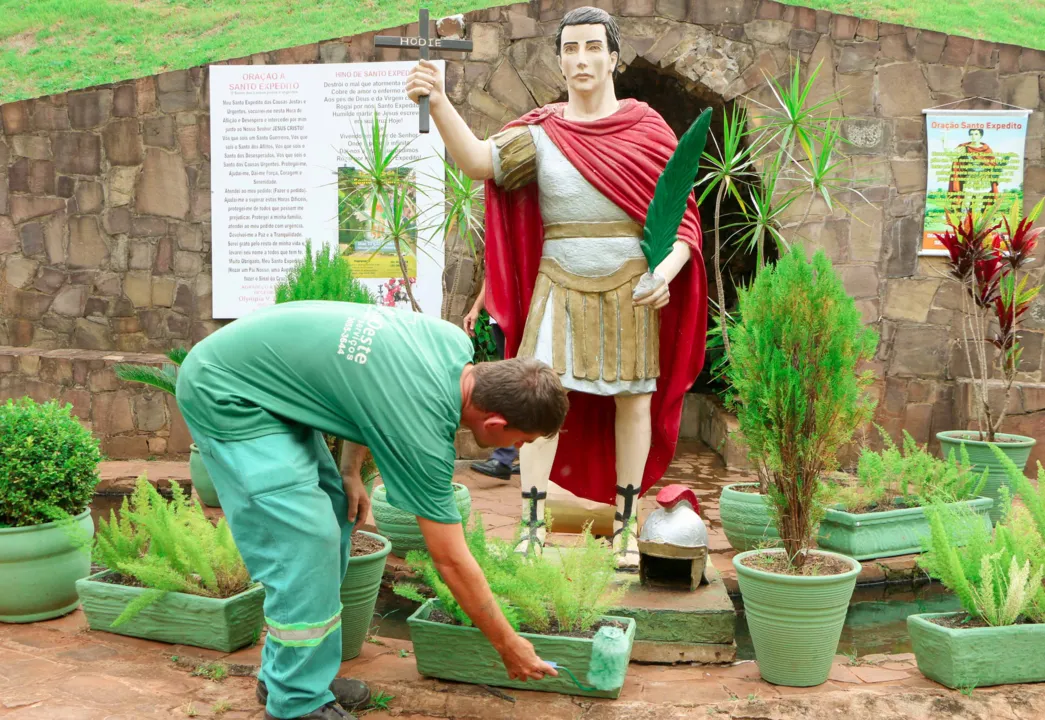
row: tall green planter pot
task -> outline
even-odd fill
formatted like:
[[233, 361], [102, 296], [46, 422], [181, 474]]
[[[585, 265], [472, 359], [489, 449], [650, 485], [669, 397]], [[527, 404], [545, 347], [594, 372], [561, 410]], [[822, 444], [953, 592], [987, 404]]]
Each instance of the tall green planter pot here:
[[192, 483], [202, 504], [208, 507], [216, 508], [220, 507], [220, 502], [216, 491], [198, 449], [194, 442], [190, 447], [190, 475]]
[[237, 595], [224, 599], [204, 597], [173, 591], [147, 606], [133, 617], [115, 628], [111, 626], [128, 605], [147, 591], [143, 588], [105, 582], [102, 578], [111, 572], [106, 570], [76, 582], [89, 629], [157, 641], [194, 646], [228, 653], [255, 642], [260, 636], [264, 621], [263, 606], [265, 594], [263, 586], [257, 582]]
[[1039, 624], [997, 627], [969, 628], [948, 628], [932, 622], [933, 618], [966, 615], [962, 613], [939, 613], [910, 615], [907, 619], [907, 626], [919, 670], [926, 676], [950, 688], [981, 687], [1008, 684], [1045, 682], [1045, 625]]
[[846, 556], [820, 551], [814, 553], [835, 557], [850, 565], [851, 570], [843, 574], [824, 576], [793, 576], [776, 574], [746, 566], [742, 560], [760, 553], [783, 554], [783, 549], [743, 552], [733, 558], [748, 624], [761, 676], [769, 683], [795, 687], [807, 687], [821, 684], [828, 679], [851, 598], [861, 567], [860, 563]]
[[392, 547], [387, 539], [379, 535], [363, 531], [356, 532], [382, 542], [382, 549], [372, 554], [350, 558], [346, 574], [343, 580], [340, 593], [342, 605], [342, 660], [346, 661], [358, 656], [369, 630], [380, 588], [386, 559]]
[[[936, 437], [940, 441], [942, 454], [945, 459], [953, 452], [956, 459], [961, 457], [961, 446], [964, 445], [974, 469], [978, 473], [982, 473], [985, 468], [988, 472], [988, 480], [982, 494], [995, 500], [990, 512], [991, 521], [996, 523], [1001, 519], [1004, 508], [1000, 500], [1000, 487], [1008, 487], [1008, 479], [1005, 470], [994, 454], [988, 442], [972, 439], [977, 431], [941, 431]], [[998, 433], [996, 446], [1021, 470], [1025, 469], [1032, 449], [1036, 442], [1034, 438], [1019, 435]]]
[[[372, 499], [372, 510], [378, 532], [392, 542], [392, 553], [403, 558], [411, 550], [425, 550], [426, 546], [415, 516], [394, 507], [388, 503], [385, 484], [374, 488]], [[468, 488], [459, 483], [454, 483], [454, 495], [463, 523], [467, 524], [471, 509], [471, 500]]]
[[[475, 684], [612, 699], [619, 697], [621, 687], [605, 691], [580, 689], [571, 681], [566, 673], [560, 670], [558, 677], [547, 676], [543, 679], [525, 681], [511, 680], [497, 651], [477, 628], [440, 623], [429, 619], [433, 611], [441, 608], [437, 599], [430, 599], [407, 619], [418, 672], [425, 676]], [[524, 632], [519, 635], [531, 642], [538, 657], [555, 662], [571, 671], [584, 684], [590, 668], [601, 661], [593, 656], [593, 638], [546, 635]], [[602, 620], [615, 621], [624, 626], [629, 658], [635, 635], [635, 619], [603, 615]]]
[[762, 547], [774, 547], [779, 545], [779, 537], [768, 496], [756, 493], [744, 492], [737, 489], [744, 487], [758, 487], [758, 483], [740, 483], [726, 486], [722, 491], [720, 499], [720, 515], [723, 529], [731, 546], [738, 551], [743, 552]]
[[[64, 527], [58, 522], [14, 528], [0, 528], [0, 622], [13, 623], [25, 623], [41, 621], [61, 616], [73, 611], [80, 604], [75, 583], [90, 574], [90, 541], [94, 533], [94, 524], [89, 509], [75, 516], [73, 528]], [[82, 535], [83, 546], [75, 535]]]

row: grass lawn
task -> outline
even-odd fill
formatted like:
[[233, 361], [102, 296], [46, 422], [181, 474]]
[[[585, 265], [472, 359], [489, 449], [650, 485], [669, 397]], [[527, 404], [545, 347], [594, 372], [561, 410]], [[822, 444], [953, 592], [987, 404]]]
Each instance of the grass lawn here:
[[[204, 63], [400, 25], [416, 20], [419, 0], [0, 0], [0, 103], [200, 65]], [[995, 41], [1045, 48], [1045, 3], [1041, 0], [810, 0], [784, 2]], [[506, 0], [427, 0], [433, 17], [504, 4]]]
[[779, 0], [785, 4], [808, 7], [856, 17], [865, 17], [881, 21], [1003, 43], [1045, 49], [1045, 2], [1041, 0], [801, 0]]

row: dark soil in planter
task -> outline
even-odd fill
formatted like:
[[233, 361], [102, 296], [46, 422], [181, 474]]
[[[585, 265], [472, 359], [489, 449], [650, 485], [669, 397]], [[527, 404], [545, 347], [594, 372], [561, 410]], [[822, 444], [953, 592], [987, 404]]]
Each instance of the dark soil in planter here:
[[[584, 638], [593, 638], [599, 629], [604, 626], [616, 627], [626, 632], [627, 626], [616, 621], [598, 621], [588, 631], [562, 632], [558, 629], [557, 622], [553, 620], [547, 630], [540, 631], [524, 625], [520, 627], [520, 632], [552, 636]], [[439, 609], [434, 609], [426, 619], [437, 623], [460, 626], [456, 619]]]
[[734, 491], [742, 493], [753, 494], [757, 495], [761, 494], [760, 489], [757, 485], [753, 486], [735, 486], [731, 488]]
[[[983, 442], [988, 442], [986, 434], [981, 435], [978, 431], [970, 431], [962, 433], [951, 433], [949, 438], [957, 440], [969, 440]], [[1014, 439], [1013, 440], [996, 437], [993, 443], [998, 445], [1022, 443], [1027, 441]]]
[[[133, 577], [126, 576], [114, 571], [112, 571], [107, 574], [94, 579], [96, 581], [111, 584], [137, 588], [145, 588], [147, 587]], [[200, 597], [214, 597], [218, 599], [226, 599], [239, 594], [251, 586], [249, 584], [229, 591], [228, 593], [215, 596], [196, 595]], [[99, 566], [92, 566], [92, 573], [104, 571], [106, 568]]]
[[790, 566], [786, 556], [780, 553], [765, 553], [750, 556], [740, 560], [745, 566], [771, 573], [783, 575], [814, 576], [826, 576], [843, 574], [852, 570], [851, 565], [835, 557], [811, 553], [801, 568], [796, 569]]
[[[926, 618], [931, 622], [940, 626], [953, 629], [965, 629], [986, 628], [991, 626], [981, 618], [963, 613], [949, 616]], [[1024, 618], [1015, 623], [1015, 625], [1028, 625], [1035, 624]]]
[[351, 557], [356, 557], [370, 555], [381, 551], [384, 547], [384, 543], [377, 539], [357, 531], [351, 536]]

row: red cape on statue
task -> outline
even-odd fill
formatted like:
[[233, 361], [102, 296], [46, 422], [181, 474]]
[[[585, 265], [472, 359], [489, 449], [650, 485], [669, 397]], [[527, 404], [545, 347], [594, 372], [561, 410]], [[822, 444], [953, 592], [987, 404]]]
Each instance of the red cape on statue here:
[[[661, 116], [644, 103], [626, 99], [612, 116], [592, 122], [572, 122], [563, 118], [564, 103], [552, 104], [531, 112], [505, 127], [539, 123], [552, 141], [591, 184], [642, 226], [658, 179], [677, 144], [677, 138]], [[643, 494], [661, 478], [675, 455], [684, 396], [703, 366], [707, 318], [707, 287], [701, 247], [702, 239], [696, 201], [692, 194], [677, 236], [691, 246], [692, 258], [670, 284], [670, 302], [661, 311], [660, 344], [660, 375], [652, 401], [652, 444], [642, 481]], [[504, 191], [490, 179], [486, 183], [486, 305], [506, 336], [506, 357], [515, 357], [521, 340], [542, 253], [543, 229], [536, 182], [513, 191]], [[615, 405], [612, 397], [570, 392], [570, 410], [561, 434], [551, 480], [581, 498], [613, 505], [616, 495], [615, 436]]]

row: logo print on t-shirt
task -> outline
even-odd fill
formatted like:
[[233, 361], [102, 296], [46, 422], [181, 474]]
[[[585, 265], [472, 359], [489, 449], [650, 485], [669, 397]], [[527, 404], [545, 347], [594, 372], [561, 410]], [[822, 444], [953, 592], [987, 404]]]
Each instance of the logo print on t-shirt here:
[[338, 354], [344, 355], [346, 360], [362, 365], [366, 364], [371, 351], [374, 338], [379, 330], [385, 326], [385, 320], [382, 316], [381, 308], [376, 307], [368, 308], [366, 315], [360, 319], [349, 317], [346, 321], [339, 341]]

